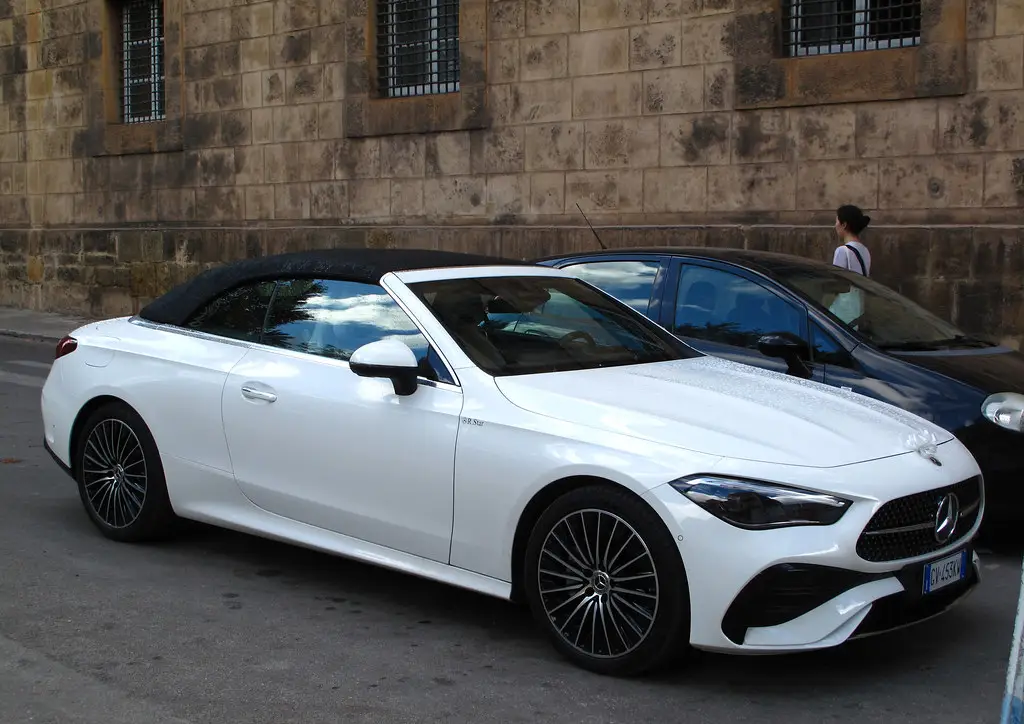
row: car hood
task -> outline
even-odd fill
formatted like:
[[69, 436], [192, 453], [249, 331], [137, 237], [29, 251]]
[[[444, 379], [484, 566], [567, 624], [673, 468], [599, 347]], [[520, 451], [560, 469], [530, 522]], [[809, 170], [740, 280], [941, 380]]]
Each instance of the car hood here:
[[999, 392], [1015, 392], [1024, 393], [1024, 355], [1009, 348], [1000, 346], [991, 348], [919, 353], [906, 353], [890, 352], [891, 355], [911, 364], [920, 366], [976, 388], [987, 395]]
[[510, 402], [530, 412], [588, 427], [716, 456], [787, 465], [834, 467], [911, 452], [924, 442], [939, 444], [953, 438], [948, 432], [916, 416], [865, 396], [715, 357], [706, 357], [652, 364], [496, 378], [497, 387]]

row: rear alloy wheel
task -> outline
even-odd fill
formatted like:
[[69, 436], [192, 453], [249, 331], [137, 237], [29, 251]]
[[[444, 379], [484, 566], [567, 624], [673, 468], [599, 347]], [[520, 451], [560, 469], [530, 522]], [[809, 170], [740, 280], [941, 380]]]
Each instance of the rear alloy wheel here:
[[533, 614], [544, 627], [556, 648], [574, 663], [601, 674], [635, 675], [657, 668], [688, 649], [689, 597], [683, 564], [669, 532], [653, 510], [630, 492], [597, 485], [571, 491], [554, 502], [543, 514], [532, 532], [525, 558], [524, 584]]
[[135, 411], [123, 403], [111, 402], [95, 410], [85, 422], [75, 451], [75, 472], [82, 501], [91, 519], [106, 537], [119, 541], [132, 542], [162, 538], [170, 533], [176, 520], [168, 496], [162, 467], [156, 446], [146, 424]]

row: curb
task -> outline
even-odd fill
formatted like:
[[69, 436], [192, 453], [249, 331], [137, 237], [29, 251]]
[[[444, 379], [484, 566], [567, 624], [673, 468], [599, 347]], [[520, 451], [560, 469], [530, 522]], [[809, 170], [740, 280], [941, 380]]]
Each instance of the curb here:
[[0, 337], [5, 337], [40, 342], [58, 343], [62, 336], [57, 336], [46, 334], [27, 332], [16, 330], [4, 329], [0, 328]]

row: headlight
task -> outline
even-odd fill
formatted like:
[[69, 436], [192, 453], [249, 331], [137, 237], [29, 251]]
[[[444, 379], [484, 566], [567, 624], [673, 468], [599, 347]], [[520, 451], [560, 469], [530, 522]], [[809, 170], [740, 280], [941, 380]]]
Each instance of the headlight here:
[[982, 412], [985, 418], [1002, 427], [1017, 432], [1024, 432], [1024, 395], [1010, 392], [1004, 392], [991, 395], [982, 403]]
[[678, 480], [671, 483], [673, 487], [705, 510], [728, 523], [741, 528], [756, 530], [809, 525], [831, 525], [838, 521], [853, 502], [836, 496], [770, 483], [702, 475]]

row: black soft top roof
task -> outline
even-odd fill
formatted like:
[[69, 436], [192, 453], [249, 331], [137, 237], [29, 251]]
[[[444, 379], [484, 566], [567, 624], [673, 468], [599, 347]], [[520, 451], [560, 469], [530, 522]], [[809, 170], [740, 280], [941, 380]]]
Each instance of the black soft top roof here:
[[301, 251], [231, 262], [212, 268], [173, 288], [141, 309], [138, 316], [151, 322], [175, 325], [184, 325], [192, 315], [214, 298], [240, 285], [281, 278], [304, 278], [337, 279], [376, 284], [388, 272], [447, 267], [502, 265], [534, 265], [530, 262], [455, 252], [424, 249], [387, 249], [347, 248]]

